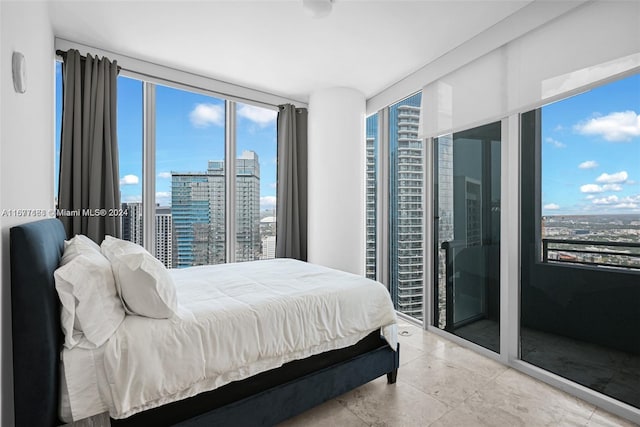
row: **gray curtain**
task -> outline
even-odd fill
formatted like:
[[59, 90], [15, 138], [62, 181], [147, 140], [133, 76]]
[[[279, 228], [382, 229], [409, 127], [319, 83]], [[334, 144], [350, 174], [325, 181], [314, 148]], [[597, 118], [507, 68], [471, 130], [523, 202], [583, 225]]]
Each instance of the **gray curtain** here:
[[120, 237], [120, 217], [114, 214], [114, 209], [120, 209], [120, 199], [117, 136], [116, 111], [117, 90], [116, 85], [118, 70], [116, 61], [95, 58], [89, 55], [84, 59], [76, 49], [63, 53], [63, 103], [58, 200], [59, 217], [62, 221], [69, 237], [78, 234], [85, 234], [99, 244], [103, 241], [105, 235]]
[[277, 175], [276, 256], [298, 259], [303, 261], [307, 261], [307, 109], [297, 108], [290, 104], [279, 106], [277, 125], [278, 162]]

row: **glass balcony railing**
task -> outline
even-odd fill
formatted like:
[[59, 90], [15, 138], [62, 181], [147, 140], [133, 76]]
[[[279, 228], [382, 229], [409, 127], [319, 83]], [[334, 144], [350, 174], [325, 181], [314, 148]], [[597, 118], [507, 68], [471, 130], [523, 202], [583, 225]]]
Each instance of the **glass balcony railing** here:
[[586, 240], [548, 239], [542, 239], [542, 262], [564, 263], [588, 265], [590, 266], [640, 269], [640, 243], [630, 242], [610, 242]]

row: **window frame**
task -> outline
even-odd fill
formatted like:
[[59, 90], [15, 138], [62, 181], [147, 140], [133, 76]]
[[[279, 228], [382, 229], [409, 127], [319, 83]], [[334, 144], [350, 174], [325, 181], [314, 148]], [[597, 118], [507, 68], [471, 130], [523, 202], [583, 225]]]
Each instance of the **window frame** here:
[[[305, 103], [191, 74], [130, 58], [74, 44], [67, 45], [56, 39], [56, 48], [62, 50], [72, 48], [92, 52], [96, 55], [106, 55], [120, 61], [121, 57], [125, 62], [132, 62], [143, 71], [139, 72], [121, 67], [118, 77], [121, 76], [142, 82], [142, 232], [143, 236], [142, 247], [154, 254], [156, 242], [155, 227], [156, 183], [156, 87], [160, 85], [175, 89], [217, 98], [224, 101], [225, 105], [225, 213], [225, 241], [226, 263], [236, 262], [236, 214], [236, 166], [237, 132], [236, 107], [238, 103], [278, 111], [277, 102], [290, 102], [297, 106], [308, 107]], [[170, 80], [145, 72], [147, 68], [173, 76], [183, 76], [184, 82]], [[241, 95], [235, 95], [207, 88], [206, 86], [220, 87], [228, 91], [237, 91]], [[54, 157], [54, 173], [57, 177], [59, 170], [55, 166], [57, 160]], [[247, 93], [255, 95], [258, 99], [242, 96]], [[56, 62], [63, 63], [63, 58], [57, 55]], [[193, 80], [199, 82], [202, 86], [192, 84]], [[263, 100], [272, 100], [273, 104]], [[61, 91], [56, 97], [63, 95]], [[54, 200], [58, 194], [53, 194]], [[54, 80], [56, 79], [54, 66]]]

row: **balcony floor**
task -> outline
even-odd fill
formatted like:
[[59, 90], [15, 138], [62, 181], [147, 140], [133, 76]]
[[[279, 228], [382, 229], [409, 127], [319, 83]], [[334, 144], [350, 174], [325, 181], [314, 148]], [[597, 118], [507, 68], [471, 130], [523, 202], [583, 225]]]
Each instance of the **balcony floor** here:
[[[636, 407], [640, 407], [640, 357], [627, 353], [573, 339], [524, 328], [522, 343], [522, 359], [527, 362]], [[455, 334], [490, 349], [499, 348], [499, 329], [496, 321], [482, 320], [457, 329]]]

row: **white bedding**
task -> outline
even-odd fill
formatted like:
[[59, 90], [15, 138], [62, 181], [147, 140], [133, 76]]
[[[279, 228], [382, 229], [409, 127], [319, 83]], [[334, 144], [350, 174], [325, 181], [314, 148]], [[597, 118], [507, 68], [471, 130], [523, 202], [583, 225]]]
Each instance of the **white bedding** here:
[[[265, 261], [198, 267], [170, 271], [176, 284], [179, 304], [178, 316], [170, 319], [152, 319], [128, 315], [116, 332], [101, 349], [93, 350], [102, 354], [88, 356], [73, 354], [76, 349], [63, 351], [64, 372], [69, 392], [69, 400], [75, 420], [108, 410], [113, 418], [123, 418], [141, 411], [198, 394], [279, 366], [289, 361], [354, 344], [373, 331], [380, 329], [392, 348], [396, 348], [395, 312], [387, 291], [383, 285], [359, 276], [293, 260], [278, 259]], [[88, 375], [78, 364], [81, 359], [91, 363], [96, 372]]]

